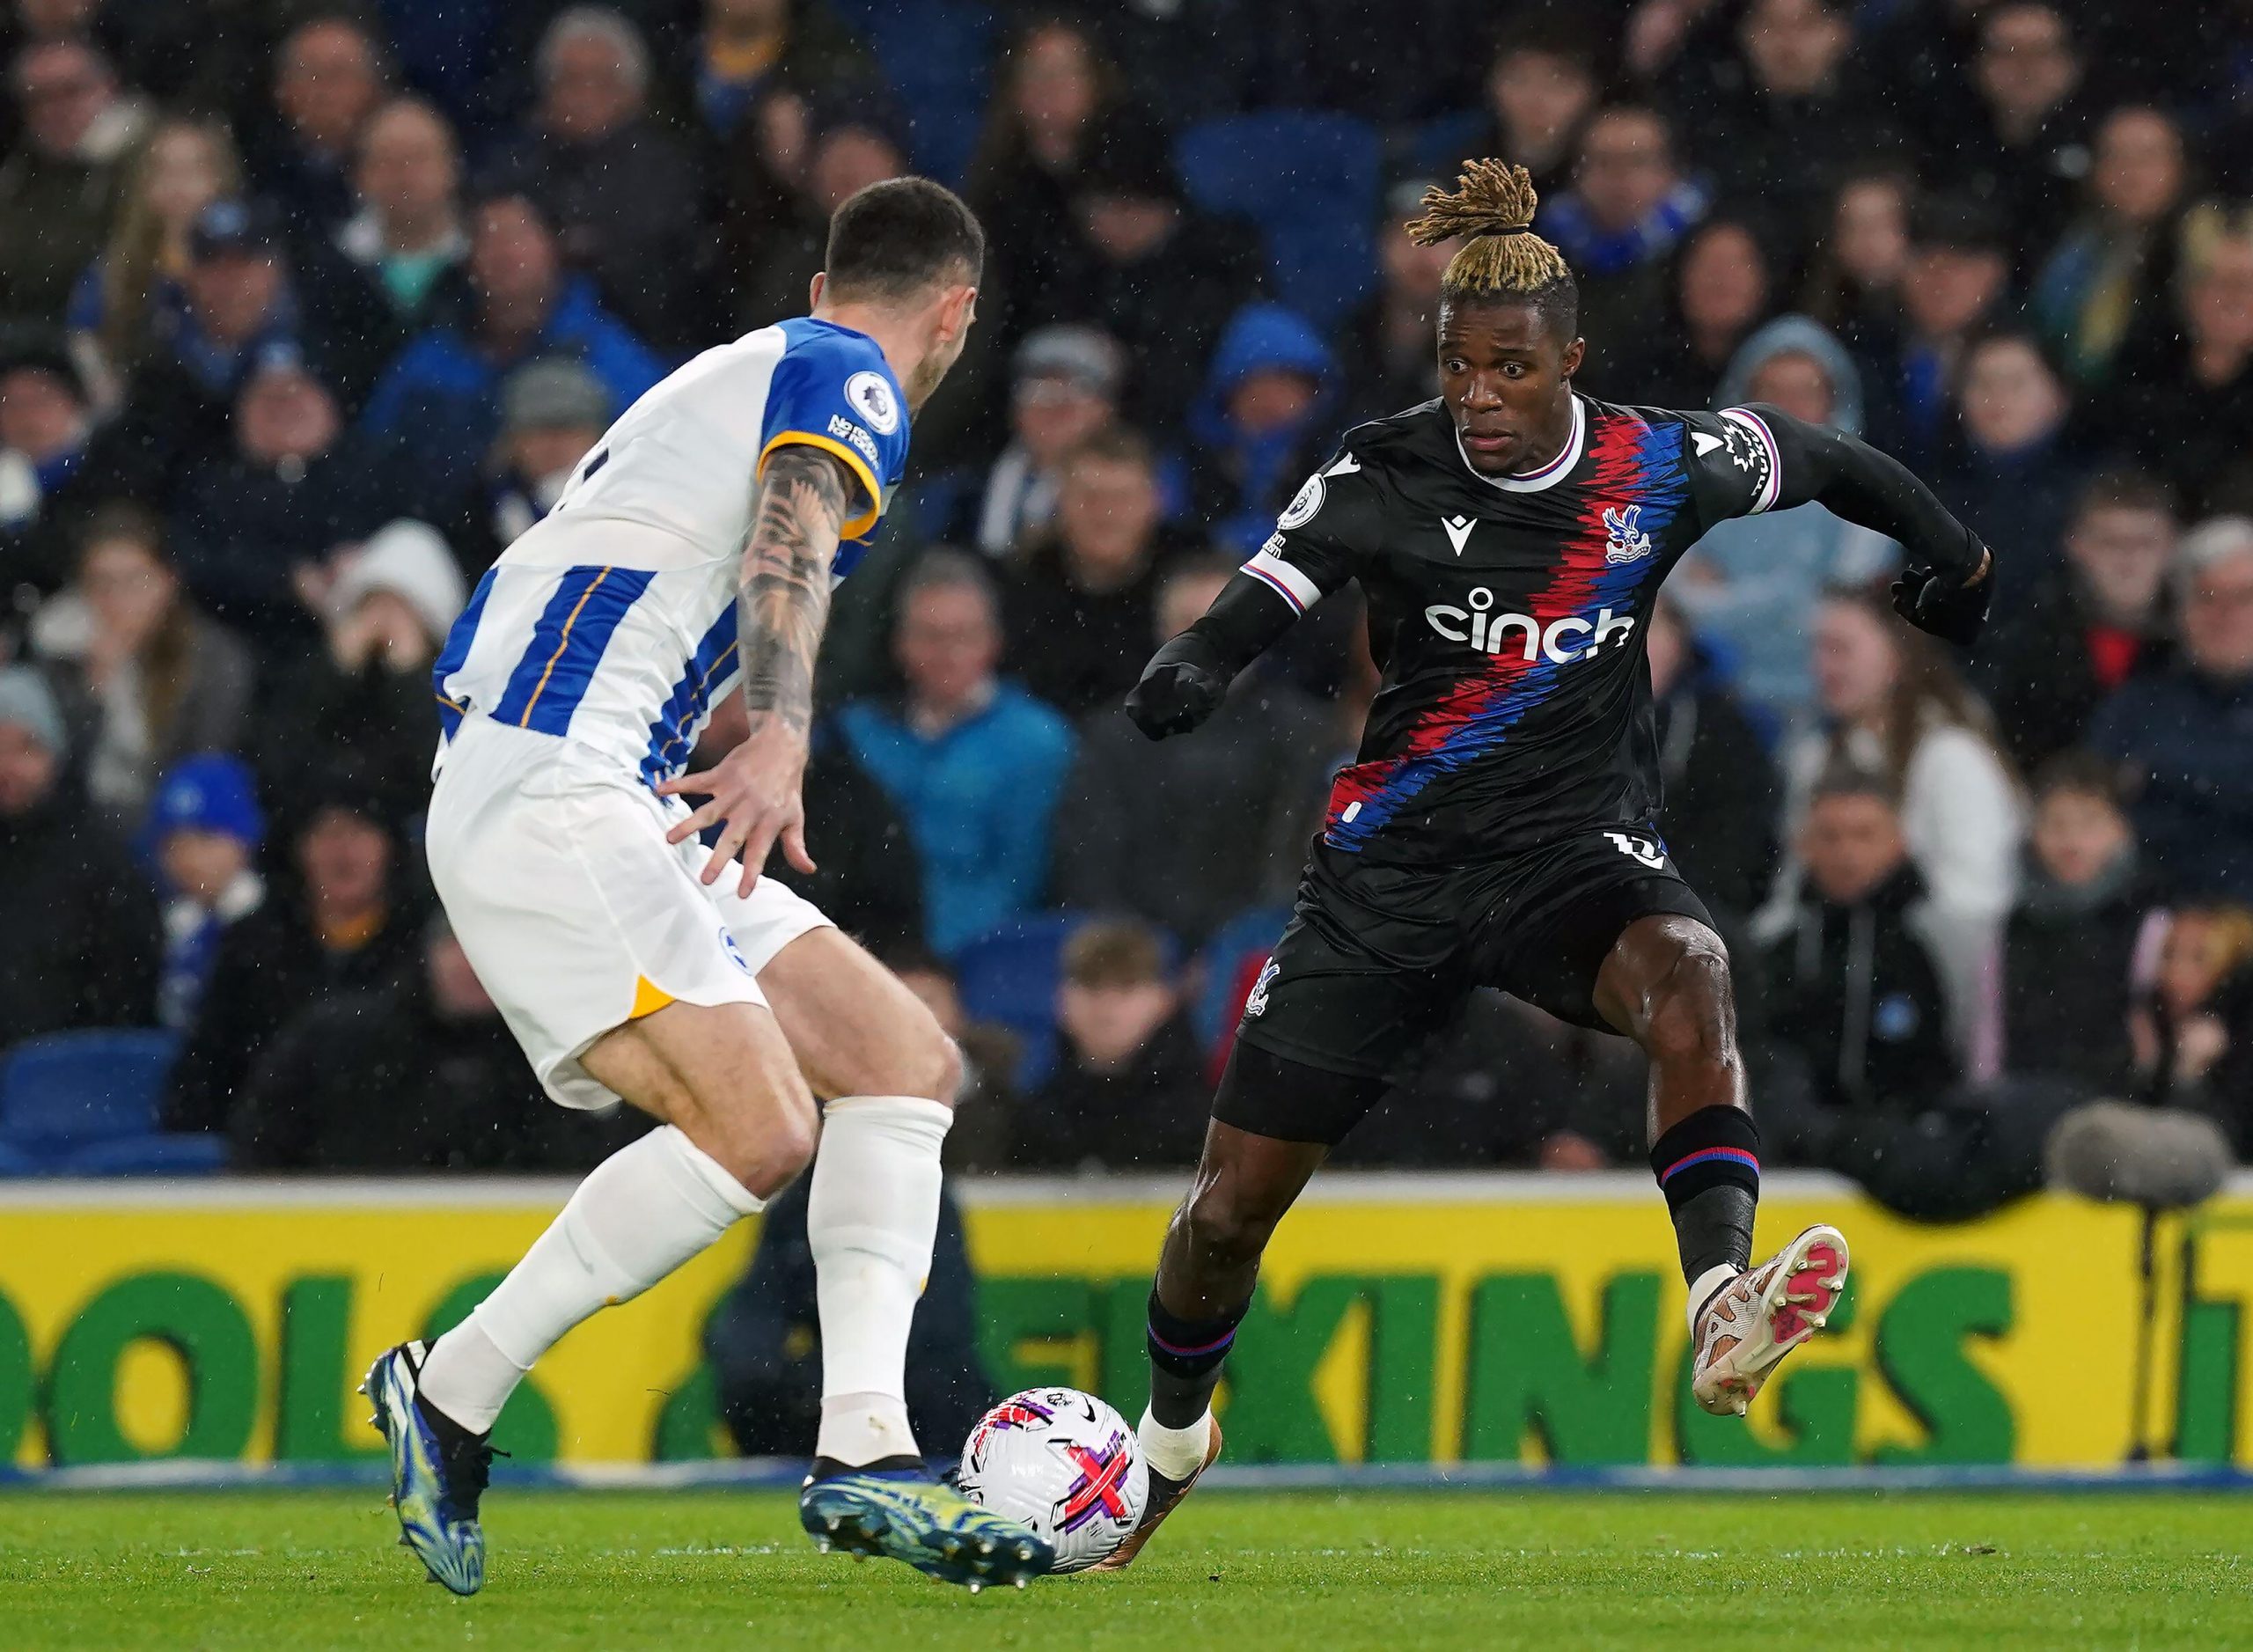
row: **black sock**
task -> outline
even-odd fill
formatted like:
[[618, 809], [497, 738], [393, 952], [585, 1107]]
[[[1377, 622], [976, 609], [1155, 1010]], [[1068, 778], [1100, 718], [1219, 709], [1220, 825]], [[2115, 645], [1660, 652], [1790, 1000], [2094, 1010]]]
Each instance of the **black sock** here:
[[1736, 1107], [1716, 1105], [1699, 1110], [1667, 1130], [1651, 1149], [1650, 1162], [1673, 1217], [1684, 1281], [1694, 1284], [1704, 1274], [1721, 1266], [1740, 1273], [1750, 1266], [1752, 1230], [1758, 1193], [1758, 1133], [1750, 1115]]
[[848, 1474], [907, 1472], [925, 1472], [928, 1466], [922, 1458], [911, 1455], [901, 1454], [877, 1458], [863, 1464], [849, 1465], [833, 1457], [816, 1457], [810, 1466], [809, 1478], [818, 1480]]
[[1167, 1428], [1187, 1428], [1206, 1413], [1238, 1325], [1250, 1303], [1219, 1318], [1188, 1321], [1164, 1309], [1154, 1287], [1149, 1298], [1147, 1343], [1151, 1366], [1151, 1412], [1157, 1423]]

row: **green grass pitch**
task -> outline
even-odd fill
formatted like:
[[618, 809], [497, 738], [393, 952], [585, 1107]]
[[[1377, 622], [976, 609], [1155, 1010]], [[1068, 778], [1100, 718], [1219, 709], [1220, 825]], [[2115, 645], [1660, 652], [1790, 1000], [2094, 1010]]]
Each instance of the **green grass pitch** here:
[[2253, 1503], [2226, 1495], [1829, 1494], [1700, 1495], [1659, 1493], [1206, 1494], [1193, 1501], [1133, 1572], [967, 1597], [888, 1564], [817, 1556], [796, 1529], [792, 1502], [781, 1494], [537, 1492], [499, 1488], [486, 1505], [493, 1553], [486, 1593], [462, 1602], [424, 1582], [376, 1494], [360, 1492], [0, 1493], [0, 1644], [11, 1648], [1267, 1648], [1721, 1646], [1809, 1643], [1823, 1652], [1868, 1647], [2253, 1647]]

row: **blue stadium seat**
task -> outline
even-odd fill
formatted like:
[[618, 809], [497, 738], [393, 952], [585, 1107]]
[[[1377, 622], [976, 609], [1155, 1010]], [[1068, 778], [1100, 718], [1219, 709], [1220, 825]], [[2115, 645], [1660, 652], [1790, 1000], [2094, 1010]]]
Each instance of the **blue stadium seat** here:
[[53, 1173], [53, 1167], [48, 1164], [4, 1143], [0, 1143], [0, 1179], [16, 1178]]
[[1410, 158], [1416, 173], [1452, 188], [1464, 160], [1484, 151], [1477, 147], [1485, 141], [1493, 116], [1483, 110], [1456, 111], [1432, 118], [1416, 129], [1410, 144]]
[[1053, 1004], [1060, 974], [1060, 954], [1071, 934], [1087, 920], [1085, 913], [1060, 912], [1028, 916], [967, 944], [954, 959], [964, 1008], [972, 1019], [999, 1024], [1017, 1035], [1023, 1047], [1016, 1083], [1028, 1087], [1040, 1083], [1054, 1066], [1057, 1041]]
[[63, 1156], [54, 1167], [59, 1174], [90, 1176], [183, 1176], [212, 1174], [226, 1169], [230, 1158], [229, 1144], [223, 1137], [200, 1133], [165, 1133], [128, 1137], [84, 1146]]
[[54, 1034], [26, 1040], [11, 1050], [0, 1072], [0, 1141], [40, 1159], [53, 1157], [84, 1145], [155, 1134], [158, 1106], [179, 1043], [175, 1033], [150, 1029], [99, 1029]]
[[913, 165], [919, 171], [952, 184], [959, 182], [975, 148], [987, 98], [994, 27], [994, 8], [961, 0], [846, 0], [833, 7], [842, 19], [866, 39], [908, 120]]
[[1374, 228], [1380, 206], [1381, 142], [1374, 127], [1354, 117], [1312, 112], [1279, 111], [1215, 119], [1190, 127], [1177, 142], [1176, 159], [1191, 199], [1208, 211], [1239, 214], [1258, 224], [1266, 240], [1279, 298], [1325, 328], [1339, 321], [1369, 289], [1375, 275]]
[[1213, 935], [1201, 953], [1205, 966], [1201, 991], [1192, 1007], [1193, 1024], [1200, 1046], [1208, 1053], [1215, 1049], [1229, 1030], [1237, 1005], [1237, 983], [1242, 963], [1248, 957], [1268, 952], [1279, 939], [1292, 914], [1288, 905], [1257, 907], [1231, 919]]

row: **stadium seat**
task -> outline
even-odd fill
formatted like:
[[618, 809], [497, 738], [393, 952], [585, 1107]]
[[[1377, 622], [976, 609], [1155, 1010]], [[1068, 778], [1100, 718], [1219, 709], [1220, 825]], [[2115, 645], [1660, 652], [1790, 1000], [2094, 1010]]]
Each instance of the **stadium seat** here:
[[1432, 118], [1416, 128], [1409, 147], [1411, 162], [1417, 174], [1452, 188], [1463, 161], [1480, 152], [1476, 147], [1486, 139], [1493, 117], [1483, 110], [1451, 112]]
[[4, 1143], [0, 1143], [0, 1180], [53, 1173], [50, 1165]]
[[226, 1169], [230, 1156], [229, 1143], [222, 1137], [201, 1133], [165, 1133], [139, 1135], [86, 1145], [64, 1156], [54, 1164], [55, 1173], [86, 1176], [180, 1176], [212, 1174]]
[[1255, 223], [1264, 234], [1279, 298], [1325, 327], [1338, 322], [1367, 291], [1374, 276], [1376, 260], [1373, 231], [1379, 208], [1381, 143], [1372, 126], [1354, 117], [1310, 112], [1281, 111], [1216, 119], [1192, 126], [1178, 141], [1175, 158], [1193, 202], [1208, 211], [1238, 214]]
[[1002, 1024], [1018, 1037], [1023, 1050], [1016, 1082], [1025, 1088], [1040, 1083], [1053, 1067], [1057, 1041], [1054, 1004], [1063, 946], [1089, 915], [1073, 911], [1036, 914], [1002, 928], [966, 945], [954, 959], [964, 1009], [972, 1019]]
[[25, 1041], [10, 1052], [0, 1072], [0, 1141], [38, 1159], [53, 1159], [84, 1146], [154, 1134], [158, 1106], [179, 1042], [175, 1033], [150, 1029], [99, 1029], [53, 1034]]
[[864, 36], [873, 48], [884, 77], [907, 116], [914, 168], [944, 181], [959, 183], [974, 150], [987, 99], [989, 64], [994, 54], [994, 9], [958, 0], [846, 0], [834, 7], [842, 20]]

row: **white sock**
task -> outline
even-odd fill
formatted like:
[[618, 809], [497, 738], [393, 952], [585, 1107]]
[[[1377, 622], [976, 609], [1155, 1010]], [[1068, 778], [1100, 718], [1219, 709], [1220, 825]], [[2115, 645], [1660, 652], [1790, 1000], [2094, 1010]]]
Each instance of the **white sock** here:
[[835, 1099], [826, 1108], [809, 1194], [808, 1235], [815, 1261], [823, 1362], [823, 1403], [816, 1453], [851, 1466], [896, 1455], [918, 1455], [903, 1396], [906, 1350], [913, 1314], [930, 1270], [940, 1200], [942, 1143], [953, 1118], [951, 1109], [933, 1099], [873, 1095]]
[[598, 1165], [578, 1186], [558, 1217], [472, 1315], [435, 1343], [420, 1375], [419, 1391], [443, 1413], [473, 1433], [486, 1432], [524, 1373], [564, 1333], [603, 1307], [628, 1301], [714, 1244], [737, 1220], [764, 1208], [760, 1201], [674, 1126], [654, 1129]]
[[1209, 1445], [1213, 1417], [1209, 1408], [1193, 1424], [1177, 1429], [1159, 1423], [1147, 1406], [1137, 1429], [1138, 1441], [1149, 1470], [1178, 1482], [1187, 1479], [1202, 1468]]
[[1699, 1333], [1698, 1322], [1700, 1311], [1720, 1287], [1738, 1276], [1740, 1270], [1729, 1265], [1721, 1264], [1705, 1271], [1688, 1288], [1686, 1309], [1690, 1334], [1694, 1343]]

